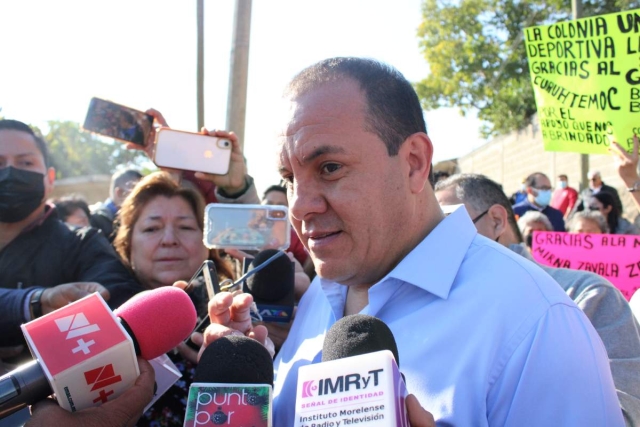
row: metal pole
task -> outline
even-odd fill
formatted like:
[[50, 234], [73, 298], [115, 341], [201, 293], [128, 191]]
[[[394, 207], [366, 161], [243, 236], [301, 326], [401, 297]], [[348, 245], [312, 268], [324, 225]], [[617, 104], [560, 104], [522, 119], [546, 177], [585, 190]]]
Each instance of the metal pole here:
[[241, 147], [244, 147], [244, 141], [246, 109], [250, 32], [251, 14], [252, 0], [236, 0], [234, 25], [232, 46], [231, 53], [227, 116], [227, 129], [235, 132], [238, 137]]
[[204, 0], [196, 0], [197, 4], [197, 126], [198, 132], [204, 125], [204, 3], [203, 5]]
[[[580, 154], [580, 178], [581, 190], [587, 188], [589, 183], [587, 176], [589, 169], [589, 154]], [[574, 20], [579, 19], [583, 17], [582, 6], [582, 0], [572, 0], [572, 16]]]

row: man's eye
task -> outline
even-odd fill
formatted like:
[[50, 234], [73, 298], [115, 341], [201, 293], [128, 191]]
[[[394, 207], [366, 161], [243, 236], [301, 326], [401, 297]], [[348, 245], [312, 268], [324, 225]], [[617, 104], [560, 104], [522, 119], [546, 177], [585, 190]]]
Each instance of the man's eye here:
[[322, 171], [326, 173], [332, 173], [340, 169], [341, 167], [341, 165], [336, 163], [327, 163], [322, 166]]
[[288, 186], [290, 186], [293, 182], [293, 175], [283, 175], [282, 177], [283, 185]]

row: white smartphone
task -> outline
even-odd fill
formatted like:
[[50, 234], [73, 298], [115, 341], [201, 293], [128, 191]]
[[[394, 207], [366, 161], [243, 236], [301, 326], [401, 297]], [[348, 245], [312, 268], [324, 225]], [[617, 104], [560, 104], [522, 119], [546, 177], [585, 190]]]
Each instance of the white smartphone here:
[[167, 128], [160, 128], [156, 133], [154, 161], [156, 166], [222, 175], [228, 174], [229, 169], [232, 144], [230, 140], [202, 134], [174, 130]]

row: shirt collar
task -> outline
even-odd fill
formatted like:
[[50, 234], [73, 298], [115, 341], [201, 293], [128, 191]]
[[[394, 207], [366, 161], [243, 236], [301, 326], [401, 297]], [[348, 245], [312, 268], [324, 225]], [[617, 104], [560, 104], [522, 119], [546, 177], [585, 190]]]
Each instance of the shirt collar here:
[[[457, 205], [446, 218], [442, 221], [392, 270], [369, 290], [370, 304], [372, 299], [372, 292], [379, 293], [380, 298], [389, 291], [387, 284], [395, 280], [405, 282], [431, 293], [440, 298], [447, 298], [468, 249], [476, 235], [477, 231], [468, 214], [464, 205]], [[336, 282], [318, 277], [322, 289], [333, 312], [335, 320], [342, 318], [347, 294], [347, 287]]]
[[411, 284], [444, 299], [448, 298], [449, 293], [472, 240], [477, 236], [477, 231], [463, 205], [462, 204], [442, 221], [380, 282], [390, 278], [394, 278]]

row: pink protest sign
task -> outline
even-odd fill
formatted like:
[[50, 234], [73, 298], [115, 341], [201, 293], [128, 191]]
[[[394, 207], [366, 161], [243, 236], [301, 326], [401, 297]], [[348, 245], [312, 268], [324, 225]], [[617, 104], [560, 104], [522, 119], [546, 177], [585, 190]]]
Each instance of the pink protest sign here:
[[534, 232], [532, 248], [532, 254], [536, 261], [541, 264], [553, 267], [590, 271], [605, 277], [619, 289], [628, 301], [636, 290], [640, 287], [640, 236], [630, 235], [595, 234], [575, 234], [560, 232]]

